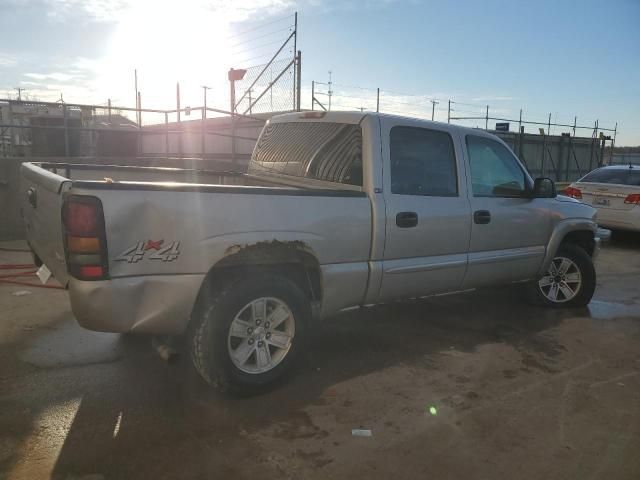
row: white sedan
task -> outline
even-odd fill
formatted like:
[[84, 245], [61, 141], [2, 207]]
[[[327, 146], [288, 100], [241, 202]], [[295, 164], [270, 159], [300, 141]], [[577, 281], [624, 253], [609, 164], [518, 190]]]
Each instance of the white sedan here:
[[589, 173], [565, 189], [563, 194], [591, 205], [598, 210], [597, 221], [600, 226], [613, 230], [640, 231], [640, 165], [617, 165], [599, 168]]

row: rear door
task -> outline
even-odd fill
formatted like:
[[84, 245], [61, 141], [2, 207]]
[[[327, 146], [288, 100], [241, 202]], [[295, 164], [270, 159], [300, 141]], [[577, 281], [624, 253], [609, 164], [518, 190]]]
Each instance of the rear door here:
[[460, 163], [462, 156], [455, 133], [446, 125], [407, 121], [399, 124], [397, 120], [381, 117], [384, 191], [386, 206], [386, 238], [384, 250], [383, 275], [380, 292], [380, 301], [418, 296], [460, 289], [465, 272], [470, 234], [470, 208], [464, 184], [459, 173], [464, 171]]
[[27, 242], [60, 283], [66, 285], [68, 278], [64, 251], [61, 215], [63, 192], [70, 188], [71, 182], [67, 179], [30, 163], [24, 163], [21, 168], [21, 210], [24, 221]]

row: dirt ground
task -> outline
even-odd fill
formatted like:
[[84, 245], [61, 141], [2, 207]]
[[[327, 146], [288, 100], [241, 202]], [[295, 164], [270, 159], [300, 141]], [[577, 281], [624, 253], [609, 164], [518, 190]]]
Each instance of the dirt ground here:
[[[522, 303], [513, 287], [362, 309], [325, 321], [314, 330], [311, 346], [293, 377], [274, 391], [250, 398], [233, 398], [210, 391], [194, 374], [186, 357], [176, 365], [166, 365], [151, 348], [149, 339], [85, 331], [75, 323], [65, 291], [0, 284], [0, 478], [77, 480], [132, 479], [338, 478], [533, 479], [639, 479], [640, 471], [640, 237], [632, 236], [606, 243], [597, 262], [598, 289], [588, 309], [565, 311], [530, 307]], [[26, 262], [29, 255], [0, 251], [0, 264]], [[372, 437], [352, 437], [353, 428], [371, 429]]]

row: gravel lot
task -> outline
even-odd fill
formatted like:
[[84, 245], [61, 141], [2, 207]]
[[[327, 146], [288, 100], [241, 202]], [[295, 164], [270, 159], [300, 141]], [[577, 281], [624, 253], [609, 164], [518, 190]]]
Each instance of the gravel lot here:
[[[175, 365], [166, 365], [150, 347], [150, 338], [86, 332], [75, 323], [65, 291], [0, 284], [0, 479], [125, 479], [346, 478], [525, 479], [640, 479], [640, 236], [625, 236], [606, 243], [597, 262], [598, 288], [589, 309], [566, 311], [534, 308], [522, 303], [512, 287], [362, 309], [329, 320], [316, 327], [309, 351], [290, 381], [268, 393], [250, 398], [232, 398], [210, 391], [192, 371], [186, 357]], [[0, 264], [27, 262], [29, 255], [0, 251]], [[352, 437], [353, 428], [371, 429], [372, 437]], [[16, 242], [0, 244], [5, 248], [21, 246]]]

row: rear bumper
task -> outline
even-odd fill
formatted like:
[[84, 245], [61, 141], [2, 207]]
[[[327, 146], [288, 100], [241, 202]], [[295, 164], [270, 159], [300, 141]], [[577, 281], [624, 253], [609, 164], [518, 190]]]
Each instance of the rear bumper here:
[[597, 220], [599, 226], [610, 229], [617, 229], [635, 231], [640, 231], [640, 207], [636, 206], [630, 210], [598, 209]]
[[72, 310], [79, 324], [90, 330], [109, 332], [134, 332], [156, 334], [181, 334], [185, 330], [200, 287], [204, 278], [204, 273], [193, 275], [157, 275], [128, 277], [102, 281], [82, 281], [71, 278], [69, 288]]

